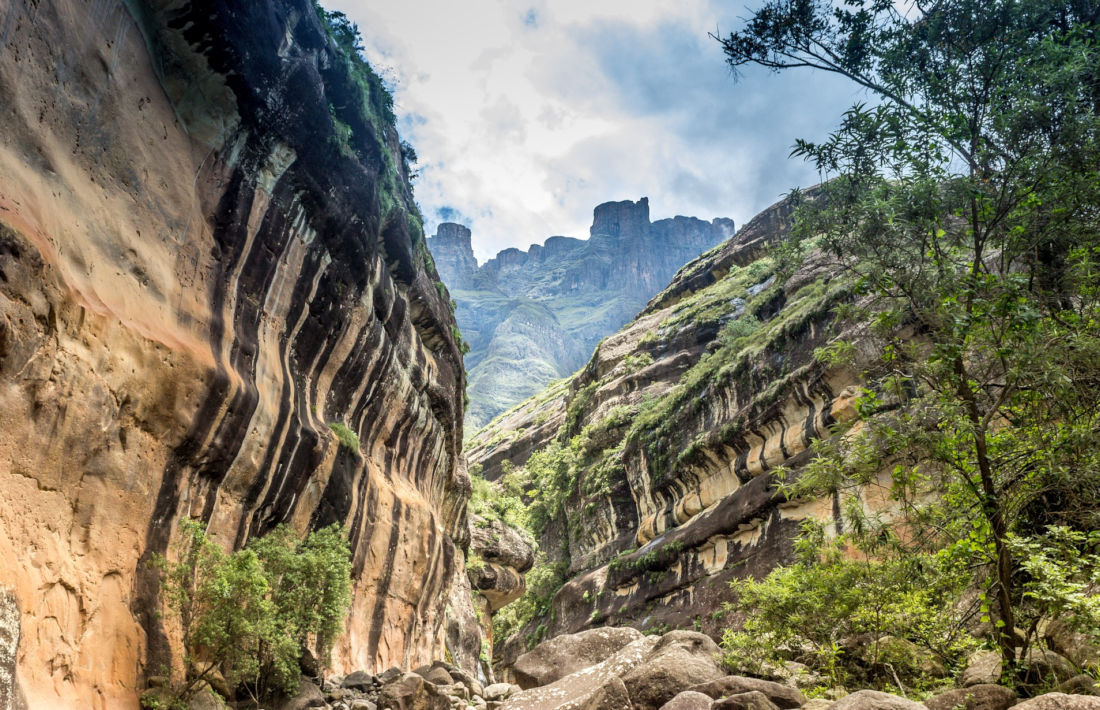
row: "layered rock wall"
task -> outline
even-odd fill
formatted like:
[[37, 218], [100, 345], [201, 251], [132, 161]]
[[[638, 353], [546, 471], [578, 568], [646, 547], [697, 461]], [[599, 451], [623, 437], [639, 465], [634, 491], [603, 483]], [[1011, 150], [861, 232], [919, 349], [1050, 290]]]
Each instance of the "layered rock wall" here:
[[551, 613], [508, 641], [498, 640], [498, 660], [508, 665], [536, 635], [540, 623], [547, 637], [605, 625], [629, 625], [645, 630], [692, 628], [718, 636], [728, 622], [713, 615], [731, 598], [728, 581], [744, 575], [759, 575], [790, 559], [792, 539], [804, 518], [833, 519], [832, 500], [787, 501], [775, 492], [771, 472], [780, 465], [796, 471], [809, 455], [808, 446], [835, 422], [851, 418], [856, 374], [843, 367], [826, 367], [812, 353], [836, 336], [834, 306], [852, 297], [849, 285], [835, 275], [823, 257], [812, 252], [791, 270], [763, 249], [786, 236], [792, 205], [781, 202], [749, 223], [731, 240], [682, 269], [670, 285], [631, 323], [601, 343], [587, 366], [572, 379], [526, 403], [490, 425], [469, 443], [468, 458], [492, 481], [511, 467], [522, 467], [533, 452], [545, 449], [554, 438], [566, 445], [572, 472], [563, 513], [549, 523], [541, 541], [549, 563], [566, 565], [566, 581], [553, 597]]
[[[152, 553], [166, 551], [180, 516], [199, 516], [226, 547], [234, 547], [282, 522], [302, 531], [335, 522], [346, 526], [354, 555], [354, 601], [335, 659], [340, 669], [416, 665], [443, 655], [446, 599], [469, 533], [464, 510], [470, 486], [459, 457], [464, 375], [447, 302], [437, 291], [380, 84], [366, 94], [306, 0], [255, 0], [247, 3], [134, 0], [0, 2], [0, 382], [0, 588], [11, 588], [22, 630], [15, 662], [19, 689], [32, 707], [133, 708], [146, 675], [162, 673], [175, 659], [172, 627], [156, 613], [156, 578], [147, 564]], [[340, 445], [328, 425], [341, 421], [358, 435], [359, 450]]]

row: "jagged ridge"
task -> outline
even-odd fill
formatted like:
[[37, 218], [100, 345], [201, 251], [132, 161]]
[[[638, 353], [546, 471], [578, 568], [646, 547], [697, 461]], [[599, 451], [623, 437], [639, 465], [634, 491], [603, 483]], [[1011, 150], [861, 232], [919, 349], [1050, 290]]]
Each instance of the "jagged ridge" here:
[[710, 222], [682, 216], [650, 222], [648, 198], [636, 201], [608, 202], [595, 207], [589, 240], [555, 236], [524, 251], [510, 247], [477, 268], [467, 228], [452, 223], [441, 224], [437, 234], [428, 240], [443, 279], [457, 303], [456, 318], [471, 349], [465, 360], [470, 380], [468, 429], [475, 429], [552, 381], [572, 374], [583, 365], [598, 341], [627, 322], [668, 281], [679, 266], [733, 235], [733, 220], [718, 218]]

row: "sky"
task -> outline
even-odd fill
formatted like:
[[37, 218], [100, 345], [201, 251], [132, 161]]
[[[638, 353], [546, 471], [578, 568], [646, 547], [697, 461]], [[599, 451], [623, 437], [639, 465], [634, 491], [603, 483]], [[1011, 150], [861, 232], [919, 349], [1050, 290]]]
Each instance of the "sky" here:
[[471, 227], [475, 254], [482, 262], [511, 245], [523, 249], [556, 234], [586, 238], [596, 204], [649, 196], [652, 220], [683, 214], [703, 218], [732, 217], [739, 226], [796, 186], [807, 187], [820, 180], [813, 166], [787, 157], [796, 138], [822, 139], [836, 126], [843, 110], [867, 97], [841, 78], [804, 69], [777, 74], [751, 66], [735, 81], [719, 46], [707, 33], [727, 35], [751, 13], [742, 3], [698, 0], [322, 0], [326, 8], [345, 12], [360, 28], [369, 61], [393, 89], [399, 131], [418, 153], [419, 175], [413, 187], [430, 235], [441, 221], [455, 221]]

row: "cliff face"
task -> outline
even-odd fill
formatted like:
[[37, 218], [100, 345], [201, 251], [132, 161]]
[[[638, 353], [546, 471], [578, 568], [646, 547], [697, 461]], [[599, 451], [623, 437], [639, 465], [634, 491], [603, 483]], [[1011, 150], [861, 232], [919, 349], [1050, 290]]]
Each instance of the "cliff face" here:
[[430, 239], [430, 247], [438, 274], [445, 284], [452, 290], [466, 290], [472, 288], [478, 265], [472, 249], [471, 232], [467, 227], [453, 223], [444, 223], [439, 225], [436, 235]]
[[[496, 420], [469, 443], [467, 456], [491, 481], [500, 478], [510, 464], [523, 468], [534, 451], [550, 456], [552, 440], [562, 442], [560, 457], [571, 473], [561, 493], [565, 509], [549, 522], [540, 539], [549, 565], [562, 564], [565, 582], [554, 594], [544, 633], [549, 636], [605, 625], [628, 625], [643, 629], [694, 628], [718, 636], [726, 622], [713, 616], [729, 598], [728, 582], [735, 577], [761, 574], [790, 558], [792, 537], [805, 517], [830, 518], [834, 512], [832, 500], [789, 503], [773, 492], [771, 471], [781, 464], [795, 472], [808, 456], [807, 447], [835, 421], [851, 417], [856, 374], [818, 363], [812, 352], [835, 336], [833, 307], [850, 297], [850, 288], [812, 254], [792, 266], [777, 262], [762, 247], [785, 237], [792, 206], [781, 202], [756, 218], [725, 244], [684, 267], [636, 319], [601, 343], [583, 371]], [[534, 637], [539, 620], [506, 642], [498, 638], [498, 660], [508, 665]]]
[[[376, 669], [443, 657], [446, 590], [457, 576], [468, 531], [464, 508], [470, 486], [460, 459], [463, 371], [448, 305], [436, 289], [385, 98], [330, 41], [309, 0], [253, 0], [247, 3], [150, 0], [30, 3], [0, 0], [0, 348], [0, 598], [11, 600], [20, 620], [15, 662], [19, 690], [32, 707], [134, 707], [145, 674], [159, 674], [172, 657], [170, 633], [156, 614], [156, 581], [146, 563], [152, 553], [165, 551], [181, 515], [201, 516], [217, 539], [234, 547], [284, 521], [301, 531], [335, 522], [346, 524], [354, 555], [354, 602], [337, 654], [337, 667]], [[360, 451], [340, 446], [328, 426], [343, 421], [359, 435]]]
[[470, 379], [468, 425], [473, 430], [552, 381], [570, 375], [583, 365], [598, 341], [630, 320], [659, 289], [666, 285], [679, 266], [733, 235], [733, 221], [721, 217], [710, 222], [680, 216], [651, 222], [647, 197], [636, 201], [611, 202], [596, 206], [589, 240], [555, 236], [525, 252], [511, 247], [477, 268], [469, 241], [469, 231], [458, 225], [444, 223], [428, 242], [444, 280], [457, 304], [456, 319], [471, 349], [465, 360]]

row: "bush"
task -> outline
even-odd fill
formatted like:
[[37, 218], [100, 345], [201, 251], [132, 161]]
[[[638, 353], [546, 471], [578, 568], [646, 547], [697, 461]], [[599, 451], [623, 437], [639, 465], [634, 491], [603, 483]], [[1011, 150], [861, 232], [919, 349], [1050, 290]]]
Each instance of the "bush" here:
[[171, 560], [157, 554], [153, 563], [161, 572], [161, 600], [168, 616], [179, 621], [184, 648], [185, 679], [172, 687], [173, 698], [156, 702], [169, 705], [184, 703], [216, 673], [220, 673], [231, 688], [245, 687], [254, 697], [264, 697], [277, 690], [293, 694], [299, 682], [298, 662], [303, 649], [312, 646], [325, 662], [350, 602], [351, 579], [350, 554], [346, 540], [335, 525], [312, 533], [303, 541], [283, 525], [239, 551], [228, 553], [206, 535], [204, 524], [187, 518], [180, 523], [180, 533], [172, 549]]
[[343, 422], [331, 422], [328, 427], [333, 431], [341, 445], [355, 453], [359, 453], [360, 449], [360, 442], [357, 434]]
[[800, 562], [775, 569], [764, 579], [732, 582], [739, 601], [726, 609], [745, 615], [743, 627], [726, 631], [723, 638], [724, 661], [732, 670], [760, 674], [770, 666], [787, 661], [798, 661], [827, 677], [833, 686], [851, 682], [884, 688], [903, 680], [920, 685], [961, 662], [976, 643], [965, 630], [966, 623], [974, 613], [958, 604], [969, 578], [965, 572], [955, 571], [949, 562], [933, 555], [913, 555], [897, 558], [865, 559], [862, 552], [848, 547], [846, 538], [825, 543], [812, 532], [800, 541]]

